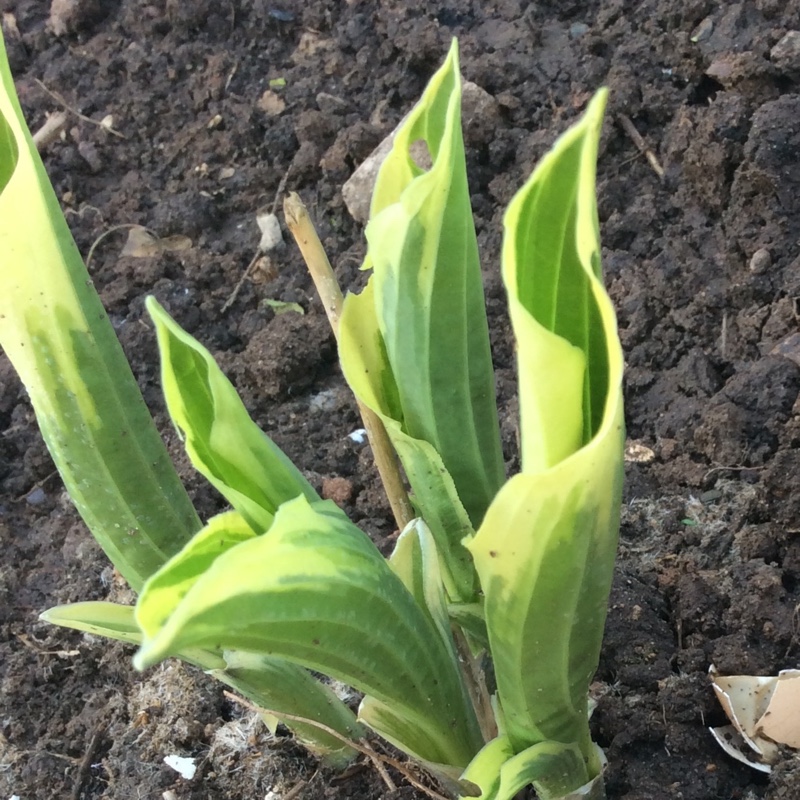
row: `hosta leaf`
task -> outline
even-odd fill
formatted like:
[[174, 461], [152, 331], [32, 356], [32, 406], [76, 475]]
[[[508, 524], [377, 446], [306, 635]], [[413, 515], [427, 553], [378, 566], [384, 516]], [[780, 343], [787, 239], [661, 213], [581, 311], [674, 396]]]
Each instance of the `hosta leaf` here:
[[431, 532], [423, 520], [417, 519], [411, 522], [399, 536], [394, 550], [389, 560], [389, 564], [415, 599], [419, 607], [427, 613], [438, 630], [443, 643], [451, 652], [453, 659], [457, 658], [447, 607], [437, 551]]
[[510, 741], [507, 736], [501, 735], [486, 743], [468, 766], [463, 775], [463, 779], [479, 787], [479, 800], [497, 800], [500, 783], [500, 773], [503, 765], [515, 755]]
[[[505, 729], [516, 753], [549, 740], [579, 747], [589, 779], [599, 774], [599, 760], [589, 737], [587, 699], [588, 687], [597, 665], [618, 538], [624, 438], [621, 385], [623, 363], [612, 305], [600, 281], [594, 170], [605, 93], [598, 94], [582, 119], [556, 143], [507, 211], [504, 270], [518, 342], [523, 448], [522, 473], [511, 479], [498, 494], [470, 545], [485, 597], [485, 614]], [[589, 371], [550, 369], [550, 363], [563, 355], [565, 346], [578, 354]], [[546, 397], [549, 391], [573, 398], [559, 408]], [[540, 793], [564, 789], [543, 784]], [[566, 293], [580, 299], [571, 307]], [[581, 776], [571, 777], [575, 789]], [[535, 214], [546, 213], [542, 223]]]
[[366, 730], [357, 722], [355, 714], [334, 694], [331, 688], [323, 684], [302, 667], [275, 657], [238, 651], [225, 651], [226, 668], [212, 671], [213, 676], [242, 694], [258, 706], [277, 713], [278, 717], [308, 749], [327, 760], [335, 766], [342, 766], [356, 754], [355, 750], [315, 725], [280, 718], [280, 712], [307, 719], [325, 725], [351, 741], [363, 738]]
[[522, 789], [531, 784], [536, 786], [538, 800], [558, 800], [571, 794], [577, 788], [584, 787], [588, 782], [586, 767], [580, 750], [577, 746], [556, 742], [541, 742], [515, 755], [503, 764], [500, 771], [500, 782], [495, 800], [513, 800]]
[[613, 309], [602, 285], [594, 174], [597, 148], [606, 95], [602, 90], [593, 100], [580, 122], [567, 131], [538, 165], [533, 175], [512, 201], [506, 213], [503, 252], [503, 273], [517, 345], [523, 471], [533, 472], [553, 465], [589, 441], [598, 431], [609, 402], [617, 387], [610, 384], [610, 348], [617, 343]]
[[193, 464], [243, 516], [258, 534], [268, 529], [280, 503], [302, 495], [312, 501], [319, 499], [313, 488], [286, 456], [252, 421], [235, 389], [221, 371], [208, 351], [174, 322], [154, 298], [148, 297], [147, 307], [156, 325], [162, 364], [162, 381], [168, 408], [173, 421], [185, 438], [186, 449]]
[[134, 618], [134, 607], [105, 601], [89, 601], [56, 606], [40, 614], [40, 619], [50, 623], [100, 636], [138, 645], [142, 643], [142, 634]]
[[481, 744], [477, 723], [451, 652], [446, 648], [432, 620], [420, 607], [365, 534], [356, 528], [331, 502], [312, 504], [300, 497], [281, 506], [268, 533], [242, 543], [217, 558], [181, 602], [159, 632], [146, 639], [134, 662], [142, 669], [188, 646], [232, 649], [285, 658], [352, 685], [389, 707], [408, 724], [402, 735], [415, 734], [404, 746], [429, 761], [464, 767]]
[[41, 432], [75, 506], [108, 557], [136, 591], [201, 525], [155, 428], [121, 348], [70, 233], [22, 115], [0, 35], [0, 342], [29, 393]]
[[[455, 41], [443, 67], [433, 76], [421, 100], [396, 135], [393, 146], [379, 172], [372, 204], [372, 216], [367, 228], [368, 251], [366, 264], [374, 269], [370, 282], [374, 293], [351, 298], [344, 317], [365, 315], [367, 304], [374, 304], [376, 328], [369, 336], [379, 335], [397, 393], [398, 409], [385, 409], [409, 439], [426, 442], [438, 453], [473, 526], [479, 523], [504, 477], [488, 331], [475, 232], [471, 212], [460, 123], [460, 82]], [[428, 170], [417, 165], [411, 153], [413, 143], [423, 141], [433, 163]], [[381, 381], [381, 375], [361, 377], [344, 367], [350, 385], [368, 380]], [[345, 362], [350, 344], [343, 340], [340, 346]], [[353, 386], [361, 400], [361, 386]]]
[[[462, 777], [481, 788], [478, 800], [514, 800], [526, 786], [535, 785], [539, 800], [578, 800], [578, 795], [587, 800], [601, 800], [605, 795], [592, 793], [593, 789], [602, 790], [601, 778], [596, 786], [590, 786], [586, 777], [586, 768], [581, 751], [577, 746], [555, 742], [543, 742], [515, 754], [508, 736], [499, 736], [486, 744], [473, 760]], [[573, 795], [576, 786], [579, 791]]]
[[440, 556], [443, 579], [449, 596], [467, 602], [474, 600], [478, 588], [472, 560], [462, 541], [474, 533], [470, 520], [457, 492], [456, 487], [440, 456], [432, 445], [405, 432], [399, 420], [401, 416], [396, 386], [377, 325], [371, 282], [359, 296], [347, 295], [339, 329], [340, 357], [345, 377], [357, 397], [380, 417], [402, 462], [412, 490], [412, 501], [432, 532]]
[[218, 557], [238, 544], [255, 536], [251, 527], [238, 512], [230, 511], [212, 517], [203, 529], [197, 533], [187, 545], [147, 581], [136, 605], [136, 623], [146, 636], [154, 636], [189, 591]]
[[[105, 601], [88, 601], [56, 606], [40, 614], [40, 619], [59, 626], [77, 630], [94, 635], [140, 645], [144, 639], [135, 619], [134, 607]], [[206, 670], [218, 668], [225, 663], [219, 654], [206, 650], [187, 648], [178, 655], [181, 659]]]

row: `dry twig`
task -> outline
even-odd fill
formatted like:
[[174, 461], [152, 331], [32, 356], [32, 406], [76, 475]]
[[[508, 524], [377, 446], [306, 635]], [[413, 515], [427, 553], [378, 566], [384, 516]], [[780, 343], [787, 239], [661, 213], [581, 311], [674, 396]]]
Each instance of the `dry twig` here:
[[[305, 206], [297, 193], [291, 193], [284, 202], [284, 212], [287, 224], [302, 254], [327, 314], [334, 335], [338, 340], [338, 327], [343, 305], [343, 296], [332, 268]], [[415, 516], [403, 480], [395, 453], [383, 423], [376, 413], [356, 399], [365, 429], [371, 445], [376, 464], [398, 527], [401, 531]]]
[[37, 150], [41, 151], [61, 134], [66, 124], [67, 116], [67, 112], [63, 111], [59, 111], [48, 115], [44, 123], [32, 136], [35, 145]]
[[630, 118], [626, 115], [621, 113], [616, 116], [618, 122], [632, 140], [634, 144], [645, 157], [653, 170], [656, 173], [660, 180], [664, 180], [664, 171], [654, 152], [651, 150], [643, 138], [638, 132]]
[[83, 758], [80, 763], [71, 794], [71, 800], [79, 800], [81, 793], [82, 786], [86, 778], [101, 739], [105, 731], [105, 725], [101, 724], [95, 731], [91, 739]]
[[95, 120], [83, 114], [73, 107], [69, 105], [63, 97], [57, 93], [51, 90], [39, 79], [34, 80], [40, 87], [44, 91], [54, 100], [61, 105], [69, 112], [82, 120], [98, 127], [110, 133], [119, 138], [126, 139], [125, 135], [115, 129], [104, 120], [100, 121]]

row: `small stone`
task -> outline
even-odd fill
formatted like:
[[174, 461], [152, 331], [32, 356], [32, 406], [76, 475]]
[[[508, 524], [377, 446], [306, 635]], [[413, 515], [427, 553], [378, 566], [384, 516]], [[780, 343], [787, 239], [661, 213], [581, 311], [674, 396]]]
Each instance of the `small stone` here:
[[[380, 167], [392, 148], [395, 136], [406, 120], [405, 116], [393, 130], [358, 167], [342, 187], [342, 197], [350, 214], [357, 222], [366, 223], [369, 217], [372, 194]], [[476, 130], [478, 123], [492, 130], [495, 119], [498, 115], [498, 104], [490, 94], [473, 83], [465, 80], [462, 84], [462, 111], [466, 136], [472, 135], [473, 140], [480, 137], [480, 132]], [[411, 156], [424, 170], [430, 167], [420, 162], [420, 152], [412, 152]]]
[[769, 270], [772, 264], [772, 260], [770, 252], [765, 248], [760, 248], [754, 252], [749, 263], [749, 269], [754, 274], [764, 274]]
[[775, 65], [785, 72], [796, 72], [800, 71], [800, 31], [788, 31], [770, 51], [770, 59]]
[[262, 95], [257, 104], [258, 108], [270, 116], [276, 116], [280, 114], [285, 110], [286, 104], [285, 100], [275, 92], [271, 90], [266, 90]]
[[714, 27], [712, 18], [706, 16], [692, 32], [690, 35], [690, 40], [694, 43], [699, 43], [705, 41], [710, 37]]
[[78, 143], [78, 152], [89, 167], [90, 171], [95, 174], [100, 172], [103, 168], [103, 164], [97, 147], [94, 143], [86, 141], [82, 141]]
[[316, 97], [317, 106], [322, 113], [335, 115], [343, 113], [348, 109], [349, 105], [347, 101], [337, 96], [324, 92], [319, 92]]
[[36, 487], [27, 495], [26, 500], [29, 505], [36, 506], [43, 504], [46, 498], [46, 494], [41, 487]]

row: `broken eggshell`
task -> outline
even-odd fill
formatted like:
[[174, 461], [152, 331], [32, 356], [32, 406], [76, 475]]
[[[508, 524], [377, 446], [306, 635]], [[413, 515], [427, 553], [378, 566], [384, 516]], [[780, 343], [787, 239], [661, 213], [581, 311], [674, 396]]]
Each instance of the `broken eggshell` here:
[[762, 772], [771, 772], [771, 766], [779, 758], [779, 744], [800, 749], [800, 670], [783, 670], [776, 676], [719, 676], [712, 664], [709, 670], [714, 690], [732, 725], [709, 729], [723, 749], [734, 758]]

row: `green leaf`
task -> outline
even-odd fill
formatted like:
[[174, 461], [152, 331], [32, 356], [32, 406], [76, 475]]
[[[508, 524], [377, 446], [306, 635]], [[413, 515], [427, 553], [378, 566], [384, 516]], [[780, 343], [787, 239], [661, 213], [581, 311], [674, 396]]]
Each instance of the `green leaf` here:
[[450, 652], [453, 659], [458, 659], [452, 633], [438, 556], [432, 534], [423, 520], [415, 519], [407, 526], [398, 538], [395, 548], [389, 560], [389, 565], [415, 599], [419, 607], [424, 610], [437, 629], [443, 644]]
[[[394, 144], [379, 173], [372, 203], [372, 216], [367, 228], [368, 251], [366, 265], [374, 268], [370, 281], [373, 291], [348, 300], [341, 323], [345, 327], [374, 304], [377, 327], [369, 337], [380, 336], [387, 366], [394, 378], [398, 407], [382, 411], [391, 415], [410, 439], [427, 442], [440, 456], [473, 526], [478, 524], [503, 481], [504, 472], [495, 399], [495, 389], [476, 237], [470, 205], [460, 121], [460, 78], [455, 40], [443, 67], [433, 76], [422, 98], [395, 137]], [[361, 400], [363, 380], [381, 381], [381, 375], [361, 376], [348, 367], [348, 351], [353, 345], [343, 337], [340, 346], [346, 376]], [[428, 170], [418, 166], [411, 155], [413, 143], [424, 141], [433, 163]]]
[[252, 539], [255, 535], [252, 529], [238, 512], [230, 511], [212, 517], [187, 545], [146, 582], [136, 606], [136, 620], [138, 627], [147, 636], [155, 636], [180, 602], [218, 557], [240, 543]]
[[[516, 753], [549, 740], [579, 746], [590, 779], [599, 773], [600, 766], [588, 729], [587, 693], [598, 661], [617, 544], [623, 468], [622, 359], [613, 308], [599, 277], [599, 240], [597, 235], [594, 168], [605, 94], [599, 93], [581, 120], [559, 140], [509, 207], [504, 255], [504, 271], [518, 343], [523, 443], [522, 473], [512, 478], [497, 495], [474, 539], [469, 544], [485, 596], [485, 613], [505, 728]], [[561, 371], [551, 365], [560, 358], [567, 338], [588, 369]], [[554, 211], [540, 224], [529, 215], [565, 206], [569, 209], [553, 220]], [[582, 397], [584, 401], [552, 404], [545, 395], [552, 390], [560, 397]], [[580, 300], [568, 315], [560, 310], [568, 291]], [[559, 790], [544, 784], [542, 792]]]
[[586, 786], [589, 780], [581, 751], [577, 746], [558, 742], [542, 742], [524, 750], [511, 758], [502, 765], [500, 772], [500, 782], [496, 800], [513, 800], [519, 791], [531, 784], [535, 787], [539, 800], [558, 800], [569, 795], [576, 789]]
[[133, 376], [70, 233], [22, 115], [3, 45], [0, 37], [0, 342], [29, 393], [43, 437], [76, 507], [108, 557], [136, 591], [201, 525], [153, 424]]
[[140, 645], [142, 641], [142, 634], [134, 618], [134, 607], [103, 601], [90, 601], [56, 606], [40, 614], [40, 619], [49, 623], [129, 643]]
[[180, 603], [161, 630], [146, 639], [134, 662], [141, 669], [190, 646], [232, 649], [285, 658], [356, 687], [391, 709], [402, 728], [396, 737], [391, 729], [377, 731], [428, 761], [464, 767], [481, 744], [477, 723], [457, 666], [430, 618], [420, 607], [365, 534], [355, 527], [331, 502], [311, 504], [302, 496], [281, 506], [268, 533], [242, 543], [217, 558]]
[[409, 436], [403, 429], [396, 386], [377, 325], [371, 281], [360, 296], [348, 295], [345, 299], [339, 330], [340, 361], [347, 381], [356, 396], [380, 417], [400, 458], [413, 492], [412, 501], [432, 532], [440, 556], [444, 583], [449, 597], [469, 603], [476, 598], [477, 580], [472, 560], [462, 541], [474, 533], [469, 517], [461, 502], [456, 487], [439, 454], [429, 442]]
[[448, 605], [449, 617], [470, 637], [474, 647], [489, 652], [489, 644], [483, 604], [476, 602], [467, 604], [452, 603]]
[[510, 741], [507, 736], [501, 735], [486, 743], [468, 766], [463, 775], [463, 779], [472, 783], [479, 787], [480, 793], [477, 800], [497, 800], [500, 781], [500, 772], [504, 763], [515, 755]]
[[[40, 619], [49, 623], [76, 630], [141, 646], [143, 636], [135, 620], [134, 606], [127, 606], [105, 601], [89, 601], [56, 606], [40, 614]], [[188, 648], [177, 655], [183, 660], [206, 670], [218, 668], [225, 665], [219, 654], [206, 650]]]
[[[590, 786], [586, 774], [586, 767], [580, 750], [577, 746], [558, 742], [542, 742], [515, 754], [508, 736], [499, 736], [486, 744], [473, 760], [462, 777], [479, 786], [481, 790], [478, 800], [514, 800], [524, 788], [532, 784], [536, 789], [538, 800], [562, 800], [581, 797], [587, 800], [604, 798], [602, 791], [602, 777], [598, 777], [596, 786]], [[592, 790], [600, 790], [601, 794], [594, 794]]]
[[313, 488], [286, 456], [253, 422], [232, 384], [223, 374], [208, 351], [175, 323], [153, 297], [147, 297], [147, 307], [156, 326], [162, 365], [162, 381], [168, 409], [173, 421], [185, 438], [186, 449], [193, 464], [243, 516], [257, 534], [267, 530], [279, 505], [302, 494], [311, 501], [320, 499]]
[[[323, 686], [302, 667], [278, 658], [234, 651], [224, 652], [222, 667], [213, 669], [211, 674], [262, 707], [305, 717], [322, 723], [351, 739], [361, 735], [355, 716], [328, 688]], [[211, 518], [205, 527], [175, 556], [145, 584], [136, 609], [136, 621], [145, 636], [155, 636], [183, 599], [222, 554], [255, 537], [253, 530], [237, 511], [228, 511]], [[286, 724], [311, 751], [340, 766], [356, 753], [331, 735], [311, 725], [299, 724], [286, 720]], [[136, 641], [141, 644], [141, 634]]]
[[213, 676], [242, 694], [258, 706], [277, 713], [278, 717], [310, 751], [324, 758], [334, 766], [343, 766], [356, 755], [356, 751], [322, 729], [314, 725], [280, 718], [280, 712], [307, 719], [325, 725], [351, 741], [362, 739], [366, 731], [357, 721], [355, 715], [334, 693], [331, 688], [323, 684], [302, 667], [279, 658], [238, 651], [225, 651], [226, 668], [210, 672]]
[[606, 95], [604, 89], [596, 95], [580, 122], [565, 133], [537, 167], [533, 175], [512, 201], [506, 213], [503, 252], [503, 276], [509, 296], [509, 307], [518, 347], [522, 469], [530, 472], [550, 467], [589, 441], [598, 431], [615, 386], [610, 385], [610, 347], [616, 340], [616, 326], [613, 309], [602, 285], [595, 189], [595, 161]]

